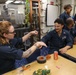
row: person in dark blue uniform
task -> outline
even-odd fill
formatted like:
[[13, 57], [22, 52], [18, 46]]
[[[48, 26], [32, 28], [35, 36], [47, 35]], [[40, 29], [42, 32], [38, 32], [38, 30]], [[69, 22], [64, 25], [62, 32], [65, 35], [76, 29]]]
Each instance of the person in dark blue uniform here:
[[15, 48], [20, 44], [22, 44], [22, 42], [26, 41], [30, 36], [34, 34], [38, 34], [38, 32], [36, 31], [32, 31], [27, 34], [21, 38], [15, 38], [17, 39], [14, 38], [15, 34], [14, 28], [12, 24], [10, 22], [6, 21], [1, 21], [0, 24], [0, 74], [3, 74], [4, 73], [12, 70], [15, 69], [15, 60], [17, 59], [21, 60], [20, 59], [29, 57], [37, 48], [41, 48], [42, 46], [46, 46], [46, 44], [42, 42], [37, 42], [27, 50], [25, 51], [23, 51], [20, 49]]
[[74, 28], [76, 29], [76, 13], [73, 18], [75, 24]]
[[73, 18], [75, 23], [76, 20], [76, 13]]
[[76, 31], [74, 27], [74, 20], [72, 18], [68, 18], [66, 21], [66, 26], [65, 30], [66, 28], [67, 32], [68, 30], [71, 35], [73, 42], [74, 40], [74, 39], [76, 36]]
[[[46, 53], [50, 54], [54, 52], [55, 51], [57, 51], [61, 53], [65, 53], [68, 49], [72, 47], [73, 43], [72, 38], [70, 36], [69, 32], [64, 29], [63, 30], [64, 24], [63, 20], [58, 18], [59, 19], [56, 19], [54, 23], [55, 23], [55, 29], [46, 34], [41, 40], [48, 45], [48, 47], [44, 49], [41, 50], [44, 50], [40, 52], [43, 52], [40, 54], [44, 55], [42, 54], [48, 54]], [[48, 52], [45, 52], [46, 49]], [[43, 48], [44, 48], [44, 47], [43, 46]], [[47, 50], [47, 48], [48, 48], [48, 49]]]
[[66, 10], [61, 14], [60, 14], [59, 18], [61, 18], [64, 22], [64, 29], [66, 26], [66, 22], [67, 18], [71, 17], [70, 14], [72, 10], [72, 6], [69, 4], [68, 4], [64, 6], [64, 10]]
[[72, 18], [68, 18], [66, 21], [66, 28], [65, 29], [70, 32], [73, 37], [74, 35], [73, 31], [74, 32], [73, 30], [74, 24], [74, 20]]

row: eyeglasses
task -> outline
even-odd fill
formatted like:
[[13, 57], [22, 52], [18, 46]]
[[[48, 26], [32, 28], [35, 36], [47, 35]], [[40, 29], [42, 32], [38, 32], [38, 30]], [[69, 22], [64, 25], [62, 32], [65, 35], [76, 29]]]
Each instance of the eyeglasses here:
[[14, 31], [12, 32], [7, 32], [10, 34], [15, 34], [17, 32]]

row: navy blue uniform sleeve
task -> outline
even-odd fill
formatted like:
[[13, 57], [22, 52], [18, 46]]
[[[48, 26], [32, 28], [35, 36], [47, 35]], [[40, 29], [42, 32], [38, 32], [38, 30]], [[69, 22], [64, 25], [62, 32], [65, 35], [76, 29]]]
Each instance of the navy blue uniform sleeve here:
[[58, 17], [61, 18], [63, 21], [64, 19], [64, 15], [62, 14]]
[[59, 17], [60, 18], [64, 21], [64, 23], [65, 27], [66, 26], [66, 22], [67, 18], [72, 17], [69, 15], [65, 13], [67, 12], [62, 13]]
[[67, 44], [65, 45], [70, 46], [72, 47], [73, 45], [73, 41], [71, 36], [69, 32], [67, 32], [67, 36], [66, 40]]
[[59, 19], [60, 17], [63, 21], [67, 19], [69, 16], [64, 12], [65, 13], [60, 14]]
[[41, 40], [42, 41], [48, 45], [48, 42], [50, 42], [50, 40], [52, 37], [52, 31], [51, 31], [45, 35]]
[[63, 20], [64, 21], [64, 25], [66, 25], [66, 20], [68, 17], [65, 12], [61, 14], [60, 14], [59, 18]]
[[1, 46], [0, 49], [0, 58], [7, 59], [21, 59], [22, 57], [23, 51], [20, 49], [12, 48], [9, 46]]
[[15, 39], [11, 40], [12, 44], [14, 44], [16, 46], [23, 43], [22, 40], [22, 38], [13, 38]]

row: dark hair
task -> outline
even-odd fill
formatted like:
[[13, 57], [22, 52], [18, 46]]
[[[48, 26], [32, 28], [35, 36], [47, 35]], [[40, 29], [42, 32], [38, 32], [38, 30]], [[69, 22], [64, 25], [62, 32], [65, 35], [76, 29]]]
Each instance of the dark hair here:
[[69, 4], [65, 5], [64, 8], [65, 10], [73, 7]]
[[68, 18], [66, 21], [67, 26], [71, 25], [69, 24], [74, 24], [74, 20], [72, 18]]
[[54, 23], [58, 23], [59, 24], [64, 25], [64, 23], [62, 19], [58, 18], [54, 21]]

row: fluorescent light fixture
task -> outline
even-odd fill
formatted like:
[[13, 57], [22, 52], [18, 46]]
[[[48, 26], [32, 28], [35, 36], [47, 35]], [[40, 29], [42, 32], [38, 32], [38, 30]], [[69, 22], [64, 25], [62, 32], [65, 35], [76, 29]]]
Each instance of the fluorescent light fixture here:
[[24, 1], [17, 1], [13, 2], [18, 4], [19, 3], [25, 4], [24, 3]]
[[8, 4], [14, 1], [10, 0], [9, 0], [5, 2], [7, 3], [5, 4]]
[[21, 1], [16, 1], [13, 3], [21, 3]]
[[24, 4], [26, 2], [22, 1], [16, 1], [14, 2], [14, 0], [7, 0], [6, 3], [7, 4], [12, 3], [10, 2], [16, 3], [16, 4], [20, 3]]

